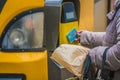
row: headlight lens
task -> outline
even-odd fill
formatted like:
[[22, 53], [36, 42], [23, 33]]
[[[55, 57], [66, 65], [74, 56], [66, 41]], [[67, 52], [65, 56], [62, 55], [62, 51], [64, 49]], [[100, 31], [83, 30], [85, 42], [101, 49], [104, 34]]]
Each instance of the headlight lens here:
[[20, 29], [15, 29], [11, 31], [10, 36], [10, 40], [13, 45], [17, 47], [23, 45], [25, 42], [25, 36], [22, 30]]

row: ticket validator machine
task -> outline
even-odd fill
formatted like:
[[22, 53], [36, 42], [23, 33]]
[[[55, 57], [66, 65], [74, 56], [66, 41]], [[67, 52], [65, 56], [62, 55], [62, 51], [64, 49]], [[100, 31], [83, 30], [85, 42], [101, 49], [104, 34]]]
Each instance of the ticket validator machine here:
[[67, 44], [67, 43], [69, 44], [70, 43], [67, 38], [66, 36], [69, 31], [71, 31], [74, 27], [77, 31], [78, 30], [78, 26], [79, 22], [78, 24], [80, 9], [79, 9], [80, 4], [79, 0], [73, 0], [75, 1], [71, 0], [46, 0], [45, 5], [45, 23], [46, 37], [47, 35], [46, 40], [47, 40], [46, 43], [47, 46], [46, 46], [49, 51], [53, 51], [55, 48], [61, 44]]
[[[45, 25], [46, 37], [45, 41], [46, 39], [46, 46], [48, 51], [48, 55], [50, 56], [48, 56], [49, 68], [49, 80], [64, 80], [74, 76], [74, 75], [69, 72], [62, 66], [57, 63], [50, 58], [49, 58], [50, 57], [52, 52], [61, 44], [70, 44], [70, 43], [67, 38], [66, 36], [74, 27], [77, 31], [78, 30], [78, 26], [79, 14], [80, 10], [79, 12], [80, 4], [79, 0], [46, 0], [45, 3]], [[73, 42], [72, 44], [74, 44]]]
[[0, 0], [0, 80], [48, 80], [48, 76], [47, 59], [47, 53], [46, 48], [45, 48], [43, 43], [44, 39], [44, 0]]
[[[67, 35], [74, 27], [77, 31], [78, 29], [78, 21], [79, 15], [77, 14], [78, 12], [77, 11], [78, 7], [77, 9], [75, 6], [75, 3], [71, 2], [64, 2], [62, 3], [61, 14], [61, 21], [59, 29], [59, 44], [71, 44], [67, 37]], [[77, 4], [76, 6], [79, 7]], [[71, 43], [74, 44], [74, 42]]]

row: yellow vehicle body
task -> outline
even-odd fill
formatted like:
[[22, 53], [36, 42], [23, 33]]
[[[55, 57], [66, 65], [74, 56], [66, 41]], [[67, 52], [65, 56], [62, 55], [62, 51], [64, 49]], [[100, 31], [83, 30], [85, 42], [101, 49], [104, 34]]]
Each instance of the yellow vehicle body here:
[[30, 52], [32, 53], [28, 52], [12, 53], [0, 52], [0, 66], [1, 64], [0, 69], [0, 74], [24, 74], [26, 76], [26, 80], [48, 80], [47, 67], [47, 51], [42, 51], [44, 52]]
[[1, 34], [3, 31], [3, 30], [9, 22], [10, 20], [14, 18], [14, 17], [20, 13], [30, 9], [41, 7], [42, 9], [44, 6], [44, 0], [7, 0], [6, 4], [5, 4], [3, 9], [0, 15], [0, 36]]
[[80, 8], [80, 12], [79, 25], [79, 30], [85, 30], [94, 31], [94, 0], [79, 0], [81, 5]]
[[[24, 74], [26, 76], [26, 80], [48, 80], [48, 74], [47, 55], [47, 51], [45, 50], [41, 50], [43, 51], [31, 52], [23, 52], [25, 51], [20, 52], [16, 52], [0, 51], [0, 74]], [[43, 8], [44, 6], [44, 0], [7, 0], [0, 14], [0, 36], [1, 36], [8, 23], [17, 15], [21, 13], [30, 9], [39, 8]]]

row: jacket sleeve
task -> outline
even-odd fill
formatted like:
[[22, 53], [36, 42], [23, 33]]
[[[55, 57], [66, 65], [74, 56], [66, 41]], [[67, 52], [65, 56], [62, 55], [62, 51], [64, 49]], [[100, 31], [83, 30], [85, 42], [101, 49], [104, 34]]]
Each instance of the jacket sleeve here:
[[118, 25], [116, 25], [117, 35], [117, 44], [113, 45], [108, 51], [107, 54], [106, 63], [106, 67], [112, 69], [110, 70], [115, 70], [115, 71], [120, 69], [120, 15], [119, 17], [116, 24]]
[[105, 34], [105, 32], [94, 32], [84, 31], [81, 33], [80, 42], [81, 44], [85, 46], [94, 47], [103, 45], [102, 44], [102, 42], [104, 38]]
[[[108, 49], [106, 57], [106, 59], [105, 63], [104, 68], [107, 69], [115, 71], [120, 70], [120, 17], [117, 21], [117, 27], [116, 25], [117, 31], [117, 43]], [[97, 47], [96, 47], [90, 50], [89, 55], [90, 55], [92, 64], [93, 64], [98, 67], [101, 68], [102, 68], [102, 60], [103, 54], [105, 50], [107, 47], [101, 46]]]

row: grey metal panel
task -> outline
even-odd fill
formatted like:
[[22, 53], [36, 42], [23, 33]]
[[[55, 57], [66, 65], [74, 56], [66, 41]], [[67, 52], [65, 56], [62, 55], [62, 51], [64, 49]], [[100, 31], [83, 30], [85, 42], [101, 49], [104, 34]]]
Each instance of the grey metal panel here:
[[61, 4], [63, 0], [51, 1], [47, 0], [49, 1], [45, 1], [45, 6], [58, 6], [58, 8]]
[[56, 47], [58, 42], [59, 32], [60, 17], [60, 13], [61, 15], [60, 10], [60, 3], [56, 2], [46, 2], [45, 5], [45, 28], [46, 42], [46, 47], [48, 51], [54, 51], [54, 50]]
[[63, 80], [76, 76], [74, 75], [67, 70], [62, 66], [55, 62], [50, 58], [49, 59], [49, 80]]
[[5, 5], [7, 1], [8, 0], [0, 0], [0, 13], [1, 13], [3, 8]]

